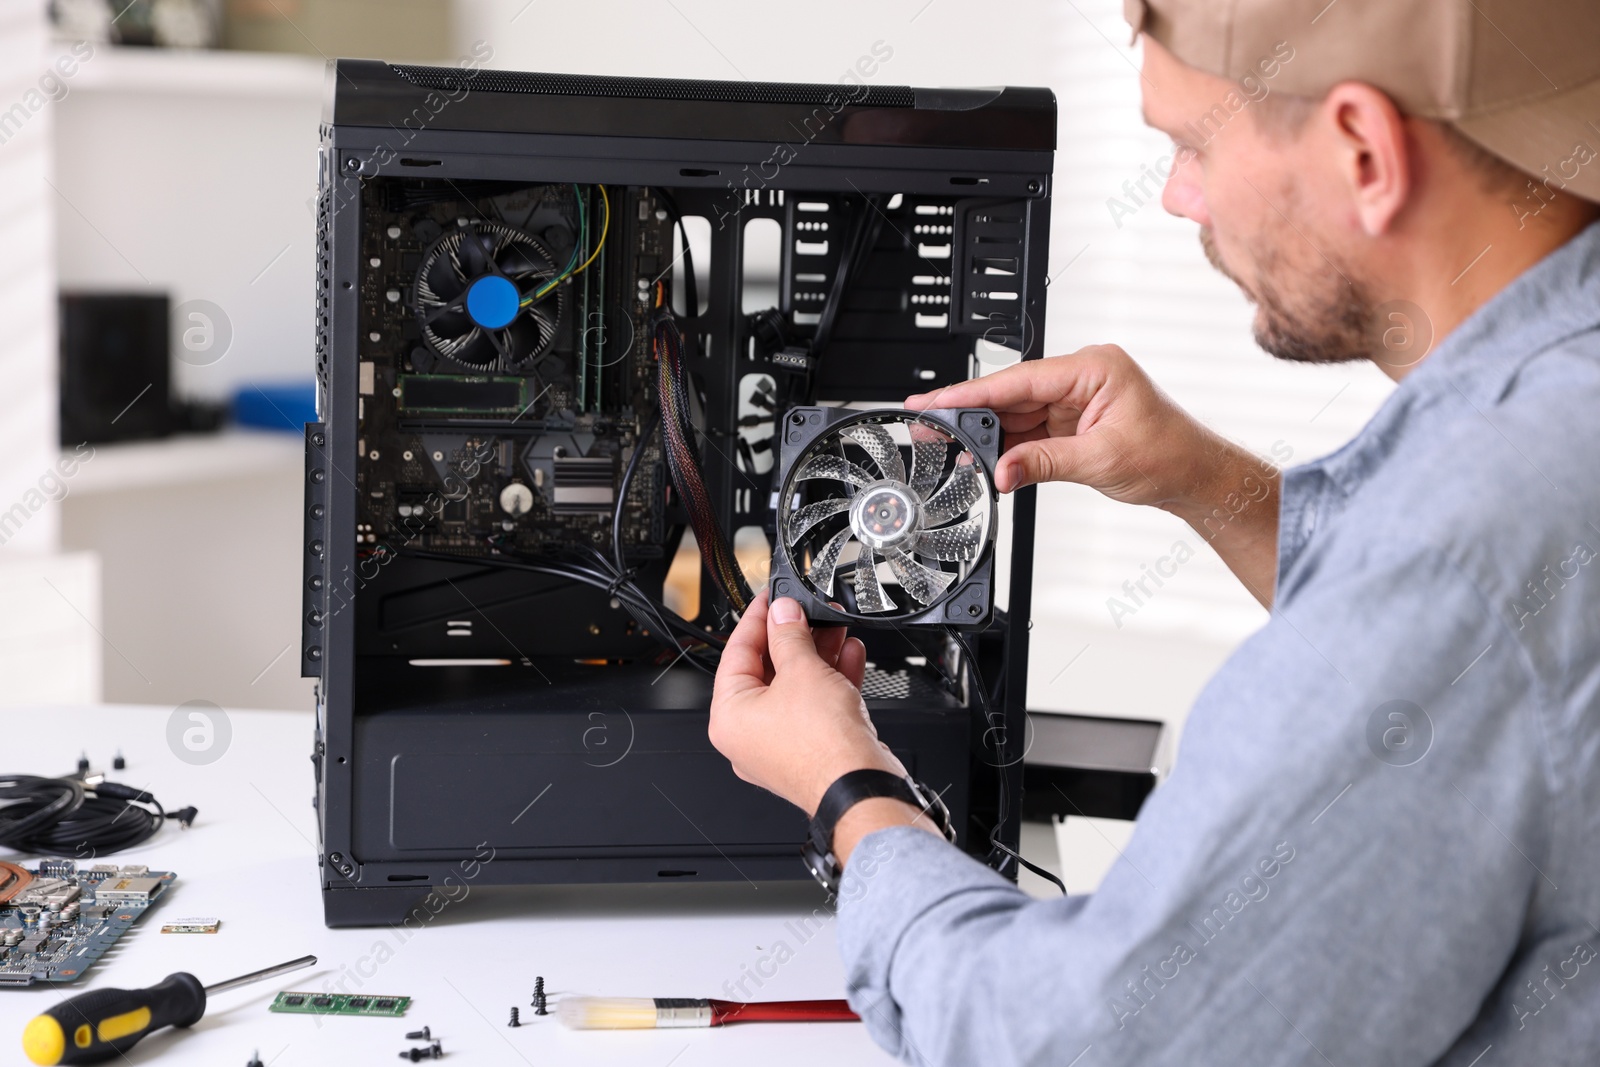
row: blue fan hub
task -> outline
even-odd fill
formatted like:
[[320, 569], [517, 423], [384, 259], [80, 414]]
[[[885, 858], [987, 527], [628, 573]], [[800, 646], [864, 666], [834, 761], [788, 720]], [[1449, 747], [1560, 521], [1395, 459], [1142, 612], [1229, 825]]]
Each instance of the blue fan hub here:
[[479, 278], [472, 282], [467, 291], [466, 308], [469, 316], [477, 326], [487, 329], [500, 329], [509, 325], [516, 317], [520, 308], [520, 293], [514, 283], [502, 276], [491, 274]]

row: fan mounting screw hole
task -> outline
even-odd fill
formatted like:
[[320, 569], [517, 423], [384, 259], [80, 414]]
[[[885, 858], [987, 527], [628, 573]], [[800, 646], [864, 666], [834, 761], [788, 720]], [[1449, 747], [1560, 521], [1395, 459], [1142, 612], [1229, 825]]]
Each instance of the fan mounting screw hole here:
[[993, 417], [988, 415], [984, 415], [979, 420], [982, 427], [987, 429], [992, 427], [994, 423]]
[[791, 416], [791, 422], [797, 426], [803, 426], [806, 420], [804, 413], [796, 413]]
[[967, 610], [968, 615], [972, 617], [976, 617], [980, 615], [982, 610], [980, 606], [976, 604], [969, 604]]
[[444, 458], [442, 451], [434, 451], [432, 454], [432, 459], [436, 462], [442, 462]]

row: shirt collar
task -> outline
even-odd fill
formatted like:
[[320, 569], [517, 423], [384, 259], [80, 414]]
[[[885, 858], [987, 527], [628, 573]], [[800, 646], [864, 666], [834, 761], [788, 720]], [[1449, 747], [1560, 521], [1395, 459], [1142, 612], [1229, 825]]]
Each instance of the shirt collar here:
[[1497, 403], [1521, 368], [1536, 355], [1555, 344], [1600, 325], [1600, 224], [1599, 220], [1528, 269], [1465, 319], [1400, 384], [1364, 428], [1340, 449], [1288, 472], [1300, 482], [1319, 472], [1348, 495], [1354, 491], [1392, 451], [1410, 414], [1442, 396], [1460, 395], [1480, 411]]

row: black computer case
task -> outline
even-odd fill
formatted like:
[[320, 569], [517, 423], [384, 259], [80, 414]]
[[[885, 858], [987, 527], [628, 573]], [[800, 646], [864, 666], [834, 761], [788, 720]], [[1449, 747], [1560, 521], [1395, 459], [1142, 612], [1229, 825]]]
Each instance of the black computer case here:
[[[318, 678], [315, 753], [321, 887], [329, 926], [426, 921], [428, 893], [459, 885], [801, 879], [802, 813], [738, 779], [705, 737], [711, 677], [664, 646], [604, 582], [577, 578], [543, 560], [620, 549], [631, 587], [661, 599], [689, 521], [652, 436], [654, 356], [645, 321], [670, 302], [680, 306], [705, 486], [723, 532], [744, 534], [746, 567], [772, 535], [774, 422], [796, 404], [899, 405], [905, 396], [977, 374], [983, 362], [1041, 356], [1056, 103], [1048, 90], [677, 81], [538, 74], [341, 60], [330, 65], [320, 161], [316, 347], [320, 422], [307, 427], [303, 673]], [[1018, 839], [1035, 496], [1022, 490], [1006, 516], [1000, 609], [974, 641], [979, 671], [963, 670], [963, 647], [941, 628], [860, 628], [872, 664], [863, 693], [882, 736], [916, 777], [941, 790], [969, 853], [998, 857]], [[592, 261], [540, 299], [546, 312], [495, 330], [494, 285], [484, 282], [469, 325], [455, 322], [474, 296], [441, 296], [464, 279], [543, 263], [569, 270], [582, 250]], [[758, 218], [782, 228], [772, 307], [746, 307], [745, 226]], [[711, 251], [693, 262], [699, 308], [688, 307], [679, 217], [708, 220]], [[694, 626], [715, 633], [731, 622], [728, 598], [701, 572]], [[981, 675], [992, 698], [987, 711], [971, 680]]]

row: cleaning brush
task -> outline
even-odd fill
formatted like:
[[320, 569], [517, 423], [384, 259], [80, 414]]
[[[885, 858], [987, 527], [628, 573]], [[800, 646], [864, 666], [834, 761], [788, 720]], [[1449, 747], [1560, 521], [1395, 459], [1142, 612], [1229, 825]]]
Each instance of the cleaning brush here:
[[860, 1020], [844, 1000], [830, 1000], [748, 1003], [711, 999], [675, 998], [612, 998], [570, 996], [560, 999], [557, 1010], [562, 1022], [571, 1029], [633, 1029], [714, 1027], [736, 1022], [789, 1022], [856, 1021]]

